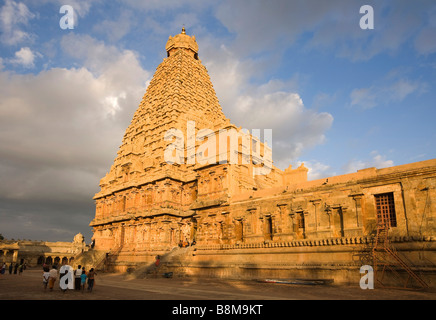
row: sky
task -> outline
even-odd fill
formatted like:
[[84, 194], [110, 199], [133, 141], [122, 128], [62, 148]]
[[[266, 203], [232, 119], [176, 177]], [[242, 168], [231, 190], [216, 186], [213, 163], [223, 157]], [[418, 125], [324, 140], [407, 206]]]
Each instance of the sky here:
[[[304, 163], [309, 169], [309, 179], [318, 179], [371, 167], [382, 168], [436, 158], [436, 138], [436, 1], [384, 0], [373, 1], [337, 0], [324, 1], [264, 0], [164, 0], [105, 0], [8, 0], [0, 2], [0, 233], [7, 239], [25, 239], [49, 241], [72, 241], [75, 234], [82, 233], [87, 243], [91, 241], [92, 231], [89, 225], [95, 214], [94, 194], [99, 191], [99, 182], [110, 169], [127, 128], [157, 67], [166, 56], [165, 47], [168, 37], [180, 33], [183, 25], [188, 35], [195, 35], [199, 48], [199, 58], [208, 71], [224, 113], [235, 125], [250, 129], [272, 129], [274, 164], [281, 169]], [[370, 11], [359, 11], [364, 4], [373, 8], [373, 29], [360, 27], [370, 22]], [[68, 4], [74, 11], [73, 19], [65, 21], [66, 12], [59, 9]]]

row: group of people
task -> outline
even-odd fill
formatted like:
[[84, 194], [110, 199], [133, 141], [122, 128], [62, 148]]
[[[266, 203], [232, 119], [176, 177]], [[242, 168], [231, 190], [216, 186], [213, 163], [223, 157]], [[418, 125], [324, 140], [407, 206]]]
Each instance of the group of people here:
[[21, 264], [15, 263], [15, 265], [11, 262], [9, 266], [8, 268], [7, 266], [6, 263], [3, 263], [0, 271], [0, 275], [4, 275], [6, 272], [7, 267], [9, 272], [9, 274], [17, 274], [17, 272], [20, 276], [26, 268], [26, 263], [19, 263]]
[[188, 247], [191, 246], [189, 245], [193, 246], [197, 243], [196, 242], [194, 239], [193, 242], [190, 244], [189, 241], [185, 240], [184, 241], [180, 240], [179, 243], [179, 247], [182, 248]]
[[[87, 273], [84, 266], [79, 265], [77, 269], [73, 273], [74, 282], [70, 284], [70, 288], [74, 287], [74, 289], [80, 291], [80, 289], [83, 293], [87, 282], [87, 290], [91, 293], [94, 286], [96, 273], [93, 267]], [[48, 287], [50, 291], [53, 291], [56, 281], [61, 281], [62, 277], [68, 276], [67, 275], [69, 268], [63, 268], [58, 272], [56, 263], [54, 264], [51, 269], [46, 265], [43, 266], [43, 286], [45, 291]], [[63, 289], [61, 285], [61, 289], [65, 292], [66, 288]]]

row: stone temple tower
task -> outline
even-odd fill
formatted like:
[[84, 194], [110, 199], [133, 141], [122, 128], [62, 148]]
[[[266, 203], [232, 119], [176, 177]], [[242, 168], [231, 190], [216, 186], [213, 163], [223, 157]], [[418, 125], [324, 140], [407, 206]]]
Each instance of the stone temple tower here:
[[[158, 67], [130, 124], [125, 133], [116, 158], [109, 172], [100, 181], [101, 191], [95, 195], [96, 207], [96, 217], [90, 224], [94, 229], [95, 248], [105, 250], [117, 248], [123, 252], [134, 248], [136, 253], [142, 250], [158, 250], [175, 246], [180, 240], [197, 241], [203, 236], [197, 233], [197, 221], [201, 209], [225, 205], [232, 194], [266, 185], [271, 185], [281, 179], [279, 170], [274, 169], [268, 177], [255, 178], [252, 173], [254, 166], [250, 161], [244, 161], [244, 166], [235, 168], [219, 157], [219, 148], [207, 152], [215, 161], [203, 162], [191, 161], [202, 141], [218, 143], [218, 133], [223, 130], [231, 130], [251, 141], [251, 136], [243, 133], [227, 119], [224, 115], [207, 71], [199, 59], [198, 45], [194, 36], [188, 36], [183, 28], [181, 33], [169, 38], [166, 45], [167, 56]], [[168, 162], [165, 157], [168, 147], [174, 140], [165, 138], [169, 130], [177, 130], [182, 136], [174, 138], [181, 139], [181, 147], [173, 151], [181, 157], [177, 164]], [[249, 158], [250, 152], [250, 143], [243, 150], [240, 138], [234, 151], [236, 159]], [[190, 132], [201, 132], [206, 130], [203, 139], [188, 136]], [[231, 152], [226, 146], [225, 153]], [[259, 142], [259, 149], [264, 147]]]
[[[358, 283], [361, 275], [355, 257], [360, 251], [362, 259], [379, 259], [389, 252], [409, 275], [415, 276], [392, 249], [392, 240], [418, 266], [436, 273], [436, 213], [436, 159], [383, 169], [369, 168], [352, 173], [309, 181], [304, 165], [294, 169], [290, 166], [283, 171], [274, 167], [267, 155], [271, 153], [270, 142], [263, 143], [256, 136], [235, 126], [225, 117], [206, 69], [201, 63], [196, 39], [182, 29], [181, 33], [169, 38], [166, 45], [167, 56], [158, 67], [123, 138], [117, 155], [108, 173], [100, 181], [101, 190], [95, 195], [96, 213], [92, 221], [94, 248], [91, 252], [111, 270], [124, 271], [150, 265], [157, 255], [163, 255], [162, 264], [180, 273], [255, 278], [267, 277], [302, 278], [329, 277], [338, 282], [352, 281]], [[175, 250], [180, 242], [196, 243], [187, 249]], [[393, 261], [376, 261], [387, 266]]]

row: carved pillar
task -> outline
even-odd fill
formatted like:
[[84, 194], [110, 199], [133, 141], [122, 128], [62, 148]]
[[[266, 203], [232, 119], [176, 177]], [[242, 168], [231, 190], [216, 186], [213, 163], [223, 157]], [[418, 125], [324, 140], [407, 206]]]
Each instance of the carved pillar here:
[[254, 207], [250, 208], [248, 208], [246, 212], [246, 217], [244, 223], [244, 237], [248, 242], [252, 243], [256, 242], [261, 241], [263, 240], [263, 236], [261, 230], [259, 229], [263, 229], [260, 225], [261, 220], [258, 217], [258, 212], [259, 212], [258, 208]]
[[228, 243], [229, 237], [230, 239], [229, 230], [229, 219], [230, 215], [228, 214], [231, 212], [227, 211], [225, 211], [221, 213], [222, 219], [222, 230], [223, 234], [222, 235], [222, 239], [224, 243]]
[[342, 205], [333, 205], [329, 208], [331, 208], [331, 217], [332, 223], [331, 225], [333, 230], [333, 235], [337, 237], [344, 237], [345, 235], [345, 223], [344, 214], [347, 210], [347, 207]]
[[310, 200], [312, 203], [314, 207], [314, 231], [315, 233], [318, 232], [319, 221], [319, 217], [318, 216], [320, 213], [320, 207], [321, 199], [316, 199], [314, 200]]
[[354, 195], [350, 195], [353, 199], [355, 202], [355, 211], [356, 227], [358, 228], [362, 228], [363, 224], [362, 223], [362, 206], [363, 194], [352, 194]]
[[125, 227], [124, 223], [123, 223], [119, 225], [119, 237], [118, 246], [120, 247], [124, 245], [125, 239]]
[[264, 215], [260, 218], [262, 222], [262, 232], [264, 240], [265, 241], [269, 241], [273, 240], [274, 234], [273, 216], [271, 214], [268, 214]]
[[286, 218], [288, 214], [288, 205], [286, 204], [277, 204], [277, 208], [276, 221], [278, 220], [276, 231], [281, 234], [285, 233], [286, 225]]
[[331, 229], [331, 212], [332, 212], [330, 207], [329, 206], [325, 206], [324, 211], [325, 213], [328, 217], [328, 226], [327, 224], [328, 229]]
[[243, 218], [242, 217], [238, 217], [234, 219], [234, 233], [235, 241], [236, 243], [240, 243], [244, 242], [245, 235], [244, 233], [245, 225], [244, 227], [245, 222]]
[[105, 198], [104, 197], [101, 201], [102, 208], [101, 210], [102, 214], [102, 218], [103, 216], [104, 218], [108, 216], [109, 214], [108, 215], [108, 210], [107, 199]]

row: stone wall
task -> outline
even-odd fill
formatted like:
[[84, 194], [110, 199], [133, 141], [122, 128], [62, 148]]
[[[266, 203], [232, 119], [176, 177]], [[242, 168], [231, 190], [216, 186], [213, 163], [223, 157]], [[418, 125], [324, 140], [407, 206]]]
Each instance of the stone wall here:
[[433, 283], [431, 272], [435, 272], [436, 260], [434, 253], [435, 227], [433, 223], [436, 210], [434, 199], [436, 187], [436, 171], [435, 160], [392, 168], [363, 170], [349, 176], [333, 177], [322, 180], [238, 194], [225, 202], [213, 203], [214, 195], [197, 202], [192, 214], [182, 217], [169, 214], [154, 215], [135, 214], [129, 219], [98, 227], [95, 234], [102, 242], [103, 238], [97, 231], [112, 228], [112, 233], [106, 231], [107, 241], [113, 240], [120, 252], [110, 260], [113, 271], [124, 271], [154, 262], [154, 256], [168, 254], [181, 240], [196, 241], [194, 254], [188, 259], [182, 271], [186, 275], [251, 278], [270, 277], [323, 277], [334, 278], [337, 283], [355, 282], [359, 275], [359, 267], [372, 261], [362, 262], [361, 255], [368, 257], [377, 219], [377, 207], [375, 197], [380, 194], [392, 194], [396, 225], [389, 230], [392, 243], [414, 269], [418, 270]]
[[53, 242], [43, 241], [21, 240], [6, 240], [0, 241], [0, 262], [11, 263], [19, 263], [23, 260], [28, 266], [33, 267], [45, 263], [50, 264], [57, 263], [61, 264], [63, 260], [69, 263], [73, 263], [75, 257], [80, 254], [90, 249], [89, 248], [84, 241], [83, 235], [79, 233], [74, 238], [72, 242]]

